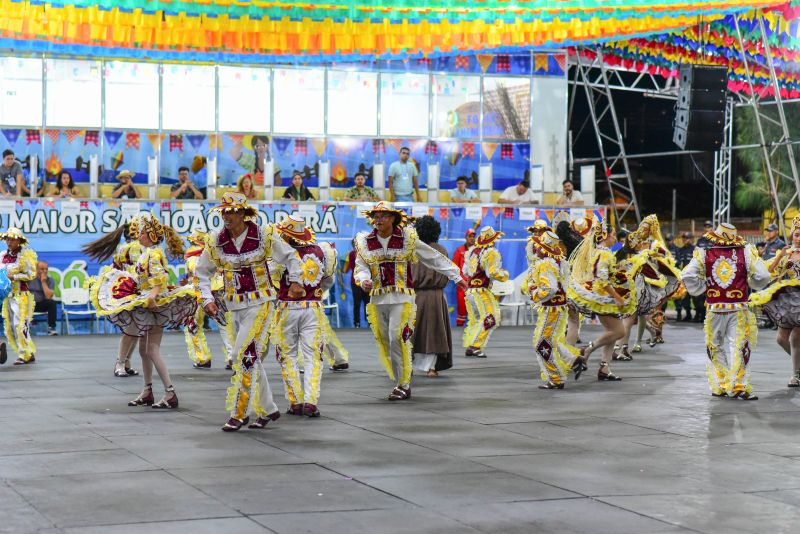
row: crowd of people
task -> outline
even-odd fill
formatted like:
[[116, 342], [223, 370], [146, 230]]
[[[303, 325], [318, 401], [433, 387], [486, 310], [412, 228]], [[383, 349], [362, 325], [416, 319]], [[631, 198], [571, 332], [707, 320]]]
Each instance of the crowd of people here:
[[[226, 193], [217, 207], [224, 224], [221, 230], [208, 233], [194, 232], [185, 240], [150, 212], [141, 212], [129, 223], [83, 247], [84, 254], [108, 264], [91, 280], [90, 299], [97, 311], [122, 330], [114, 375], [120, 377], [139, 376], [130, 359], [138, 344], [144, 387], [128, 404], [166, 410], [179, 408], [179, 399], [160, 349], [164, 328], [184, 327], [188, 354], [197, 369], [210, 369], [212, 357], [202, 326], [208, 316], [220, 325], [226, 367], [234, 372], [225, 402], [230, 415], [222, 430], [259, 429], [281, 417], [262, 360], [272, 346], [280, 366], [289, 415], [318, 418], [324, 360], [335, 372], [349, 369], [349, 354], [336, 337], [322, 308], [323, 296], [334, 283], [337, 254], [333, 245], [319, 241], [301, 217], [292, 216], [278, 223], [261, 225], [245, 194]], [[658, 219], [651, 214], [622, 239], [608, 223], [590, 218], [571, 219], [565, 210], [549, 221], [537, 220], [530, 228], [525, 250], [528, 264], [521, 289], [539, 311], [532, 335], [533, 357], [538, 363], [542, 389], [564, 389], [570, 374], [578, 380], [597, 351], [597, 381], [618, 382], [623, 378], [610, 368], [612, 361], [631, 361], [649, 330], [651, 346], [663, 342], [664, 309], [668, 302], [703, 302], [708, 381], [712, 396], [756, 400], [749, 376], [749, 362], [757, 337], [753, 307], [758, 305], [778, 328], [778, 344], [791, 356], [793, 369], [789, 387], [800, 387], [800, 216], [793, 220], [790, 246], [780, 246], [774, 235], [763, 249], [776, 252], [768, 262], [727, 223], [708, 229], [695, 245], [688, 238], [680, 249], [662, 236]], [[469, 228], [465, 244], [451, 261], [438, 241], [442, 227], [430, 215], [415, 220], [389, 202], [380, 201], [364, 212], [373, 230], [356, 234], [347, 262], [356, 299], [355, 322], [360, 323], [363, 303], [381, 362], [392, 384], [388, 401], [411, 400], [413, 370], [432, 378], [453, 365], [453, 343], [444, 289], [451, 281], [458, 286], [457, 322], [465, 324], [462, 342], [464, 357], [485, 358], [491, 335], [502, 319], [492, 286], [509, 280], [498, 245], [504, 234], [489, 226]], [[0, 292], [6, 340], [18, 357], [15, 366], [36, 362], [29, 324], [40, 299], [52, 298], [52, 283], [21, 230], [12, 227], [0, 235], [8, 247], [0, 256]], [[188, 276], [176, 287], [168, 283], [167, 256], [185, 259]], [[579, 347], [580, 325], [587, 316], [598, 318], [602, 334]], [[154, 368], [165, 391], [157, 403], [152, 389]], [[635, 325], [637, 341], [627, 349]], [[0, 349], [4, 363], [7, 349], [4, 342]]]

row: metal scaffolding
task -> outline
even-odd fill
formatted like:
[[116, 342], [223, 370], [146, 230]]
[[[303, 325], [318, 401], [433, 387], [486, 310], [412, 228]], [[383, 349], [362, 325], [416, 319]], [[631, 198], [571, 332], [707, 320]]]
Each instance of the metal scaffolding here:
[[[745, 72], [746, 81], [749, 89], [749, 95], [738, 93], [739, 107], [751, 107], [759, 136], [758, 143], [763, 155], [765, 170], [769, 181], [772, 200], [781, 234], [785, 234], [784, 221], [787, 210], [800, 199], [800, 180], [793, 145], [785, 115], [782, 98], [772, 56], [771, 46], [767, 37], [763, 12], [758, 9], [757, 16], [761, 42], [766, 65], [759, 62], [754, 57], [747, 54], [740, 26], [740, 16], [736, 14], [733, 18], [736, 30], [738, 49]], [[757, 90], [753, 75], [755, 66], [767, 70], [770, 77], [770, 85]], [[768, 96], [768, 89], [772, 89], [774, 101], [777, 109], [777, 120], [762, 111], [762, 100]], [[786, 150], [789, 167], [788, 173], [776, 167], [772, 158], [781, 150]], [[782, 204], [779, 191], [787, 186], [795, 190], [788, 201]], [[764, 127], [764, 123], [771, 123], [779, 129], [778, 135], [771, 135]], [[728, 194], [728, 213], [730, 208], [730, 194]], [[728, 140], [728, 152], [732, 144], [732, 140]], [[715, 172], [715, 189], [717, 184]]]
[[[623, 77], [619, 73], [605, 67], [601, 47], [599, 47], [592, 51], [597, 54], [594, 61], [583, 58], [580, 50], [573, 58], [576, 90], [570, 103], [569, 115], [571, 116], [578, 84], [584, 87], [590, 113], [589, 118], [595, 133], [606, 182], [610, 196], [610, 204], [614, 211], [616, 224], [620, 224], [627, 214], [634, 213], [637, 224], [641, 220], [639, 208], [627, 158], [622, 134], [613, 101], [611, 78], [617, 87], [625, 84]], [[641, 87], [640, 92], [646, 86], [652, 90], [659, 87], [658, 80], [649, 75], [638, 77], [634, 86]], [[606, 118], [610, 119], [610, 126], [602, 121]], [[617, 201], [620, 197], [626, 200], [618, 205]]]
[[713, 203], [712, 220], [715, 228], [721, 222], [730, 223], [731, 211], [732, 151], [733, 141], [733, 124], [734, 100], [729, 97], [726, 101], [723, 142], [720, 150], [714, 153]]

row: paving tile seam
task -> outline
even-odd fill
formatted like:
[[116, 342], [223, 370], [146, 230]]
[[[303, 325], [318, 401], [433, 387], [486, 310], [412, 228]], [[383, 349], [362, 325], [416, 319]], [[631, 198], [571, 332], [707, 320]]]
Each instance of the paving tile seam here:
[[50, 524], [54, 528], [58, 528], [55, 522], [53, 521], [45, 514], [35, 506], [35, 504], [28, 499], [15, 487], [10, 479], [0, 478], [0, 482], [2, 482], [9, 490], [13, 492], [26, 504], [37, 514], [46, 522]]
[[232, 511], [238, 515], [234, 516], [247, 517], [239, 510], [232, 507], [223, 501], [215, 497], [208, 492], [183, 479], [175, 474], [166, 469], [161, 469], [166, 475], [183, 484], [185, 484], [211, 499], [213, 501]]
[[[671, 526], [700, 534], [709, 534], [704, 531], [696, 529], [664, 519], [648, 515], [639, 511], [627, 508], [623, 506], [602, 500], [602, 498], [598, 498], [590, 497], [591, 499], [601, 503], [626, 512]], [[673, 494], [677, 496], [681, 494]]]
[[19, 456], [35, 456], [48, 455], [63, 454], [86, 453], [91, 453], [113, 451], [119, 452], [121, 451], [130, 452], [123, 447], [117, 447], [115, 448], [93, 449], [65, 450], [63, 451], [50, 451], [34, 452], [12, 453], [8, 454], [0, 453], [0, 458], [11, 458]]

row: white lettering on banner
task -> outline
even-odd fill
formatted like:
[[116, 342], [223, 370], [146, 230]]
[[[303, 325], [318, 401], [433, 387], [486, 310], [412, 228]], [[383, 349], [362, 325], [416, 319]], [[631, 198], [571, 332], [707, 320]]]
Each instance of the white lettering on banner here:
[[482, 217], [482, 206], [467, 206], [465, 209], [465, 218], [469, 220], [480, 220]]
[[14, 226], [20, 228], [24, 233], [39, 234], [78, 233], [96, 233], [95, 219], [96, 215], [92, 211], [86, 210], [68, 214], [61, 213], [54, 209], [47, 211], [38, 208], [32, 213], [28, 208], [8, 215], [8, 226]]
[[16, 212], [16, 202], [12, 200], [0, 200], [0, 214], [7, 214], [9, 215]]
[[101, 232], [108, 233], [116, 229], [119, 225], [119, 220], [117, 217], [118, 213], [117, 210], [106, 210], [102, 212], [101, 218], [102, 222]]

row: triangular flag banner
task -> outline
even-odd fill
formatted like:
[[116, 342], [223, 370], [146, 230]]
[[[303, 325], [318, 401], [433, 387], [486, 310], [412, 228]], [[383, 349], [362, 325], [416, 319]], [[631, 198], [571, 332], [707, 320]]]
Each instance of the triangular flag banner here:
[[79, 130], [69, 129], [64, 131], [65, 135], [67, 139], [67, 142], [71, 144], [77, 138], [83, 133], [82, 130]]
[[99, 131], [93, 130], [86, 130], [84, 138], [84, 145], [93, 144], [96, 146], [99, 146]]
[[187, 140], [188, 139], [190, 144], [194, 150], [199, 150], [206, 138], [206, 135], [202, 134], [196, 134], [192, 135], [186, 135]]
[[387, 140], [388, 144], [395, 149], [395, 151], [399, 153], [400, 150], [404, 144], [403, 140], [399, 139], [389, 139], [391, 140]]
[[122, 135], [122, 131], [115, 131], [107, 130], [103, 133], [107, 144], [106, 148], [112, 149], [120, 139]]
[[545, 72], [548, 70], [549, 64], [548, 60], [549, 56], [548, 54], [534, 54], [534, 72], [544, 71]]
[[486, 217], [489, 211], [489, 208], [487, 207], [482, 207], [482, 219]]
[[223, 149], [222, 140], [222, 136], [217, 134], [211, 134], [208, 136], [209, 142], [209, 150], [212, 151], [216, 149]]
[[276, 148], [277, 152], [283, 154], [289, 145], [292, 139], [286, 138], [273, 138], [273, 142]]
[[308, 155], [307, 144], [307, 140], [304, 138], [296, 138], [294, 142], [294, 155], [301, 155], [299, 154]]
[[500, 54], [502, 55], [497, 55], [496, 72], [505, 72], [510, 73], [511, 69], [510, 60], [510, 56], [505, 54]]
[[475, 57], [481, 67], [483, 73], [486, 73], [489, 67], [493, 61], [495, 56], [491, 54], [477, 54]]
[[20, 133], [21, 133], [21, 129], [2, 129], [2, 132], [8, 141], [10, 145], [14, 145], [19, 137]]
[[234, 144], [236, 144], [241, 143], [245, 135], [241, 134], [228, 134], [228, 136]]
[[475, 142], [463, 142], [461, 145], [461, 153], [462, 157], [466, 158], [470, 157], [471, 158], [475, 158], [475, 151], [474, 153], [475, 146]]
[[385, 143], [383, 139], [374, 139], [373, 142], [373, 154], [377, 154], [381, 153], [385, 154], [386, 150]]
[[507, 207], [506, 209], [505, 207], [504, 217], [507, 219], [513, 219], [515, 214], [515, 208], [511, 207]]
[[509, 159], [509, 160], [513, 159], [513, 145], [510, 143], [501, 143], [501, 160]]
[[45, 132], [52, 144], [56, 144], [61, 134], [61, 131], [57, 129], [46, 129]]
[[521, 155], [525, 160], [529, 160], [530, 156], [530, 144], [526, 143], [517, 143], [516, 146]]
[[496, 151], [498, 147], [498, 143], [485, 142], [481, 144], [484, 155], [486, 159], [491, 160]]
[[450, 210], [455, 218], [461, 218], [464, 213], [464, 208], [450, 208]]
[[447, 219], [449, 215], [449, 209], [445, 207], [439, 209], [439, 219], [442, 220]]
[[448, 161], [453, 167], [457, 164], [461, 158], [461, 153], [458, 142], [453, 142], [448, 153]]
[[327, 148], [327, 139], [311, 139], [311, 143], [316, 155], [320, 158]]
[[158, 149], [161, 143], [165, 138], [167, 134], [161, 134], [147, 133], [147, 137], [151, 144], [154, 150]]
[[504, 210], [504, 208], [500, 207], [493, 207], [492, 210], [492, 214], [496, 217], [498, 217]]
[[178, 150], [182, 152], [183, 150], [183, 134], [170, 134], [169, 141], [169, 151]]
[[132, 149], [130, 148], [140, 149], [140, 133], [126, 133], [126, 149]]
[[469, 69], [469, 56], [465, 56], [457, 55], [456, 57], [455, 64], [455, 68], [456, 70], [461, 69]]
[[26, 144], [30, 145], [32, 143], [36, 143], [41, 144], [41, 134], [40, 130], [36, 129], [26, 129]]

